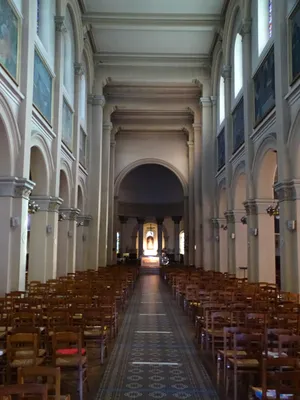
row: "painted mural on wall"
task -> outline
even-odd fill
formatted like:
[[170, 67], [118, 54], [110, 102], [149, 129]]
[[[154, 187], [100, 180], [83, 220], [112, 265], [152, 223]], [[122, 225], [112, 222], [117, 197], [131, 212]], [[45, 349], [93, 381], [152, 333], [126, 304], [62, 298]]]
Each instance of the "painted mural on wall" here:
[[62, 124], [62, 139], [64, 143], [69, 149], [69, 150], [73, 151], [73, 114], [65, 99], [64, 99], [63, 103]]
[[34, 76], [33, 99], [33, 103], [35, 106], [46, 119], [50, 124], [52, 117], [52, 77], [42, 60], [37, 51], [35, 51], [34, 62]]
[[255, 116], [254, 121], [256, 126], [275, 106], [275, 77], [274, 54], [274, 46], [272, 48], [259, 68], [253, 79], [254, 79], [255, 111]]
[[243, 98], [242, 98], [234, 110], [232, 114], [233, 132], [233, 152], [237, 151], [240, 146], [244, 143], [244, 105]]
[[0, 63], [16, 81], [18, 77], [18, 61], [19, 39], [19, 23], [18, 18], [11, 6], [8, 0], [0, 0]]
[[293, 13], [290, 18], [290, 23], [291, 45], [291, 76], [292, 80], [294, 80], [300, 76], [300, 6], [298, 6]]
[[217, 138], [218, 160], [218, 170], [220, 170], [225, 164], [225, 129], [223, 128], [219, 134]]

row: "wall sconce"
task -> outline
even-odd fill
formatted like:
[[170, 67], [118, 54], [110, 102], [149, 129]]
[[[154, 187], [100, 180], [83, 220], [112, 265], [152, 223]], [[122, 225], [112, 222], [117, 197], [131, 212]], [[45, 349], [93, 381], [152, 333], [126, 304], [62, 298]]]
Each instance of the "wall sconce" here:
[[40, 208], [39, 206], [35, 201], [29, 200], [28, 207], [28, 213], [30, 214], [34, 214], [41, 209]]
[[251, 228], [250, 230], [250, 234], [253, 236], [258, 236], [258, 229], [256, 228]]
[[78, 227], [85, 225], [84, 224], [82, 220], [81, 222], [77, 222], [76, 225]]
[[296, 230], [296, 220], [288, 220], [287, 222], [287, 226], [288, 230], [292, 232]]
[[244, 225], [247, 224], [247, 217], [245, 216], [243, 216], [240, 221], [242, 221], [240, 222]]
[[223, 225], [222, 223], [221, 227], [225, 232], [228, 228], [227, 225]]
[[280, 208], [278, 202], [277, 204], [268, 206], [268, 209], [267, 207], [266, 211], [269, 215], [270, 217], [275, 216], [277, 218], [279, 218], [279, 214]]
[[12, 228], [16, 228], [20, 226], [20, 218], [18, 217], [11, 217], [10, 220], [10, 225]]
[[52, 225], [47, 225], [46, 228], [46, 232], [47, 234], [51, 234], [53, 232], [53, 228]]
[[231, 233], [231, 239], [234, 240], [235, 238], [235, 233]]
[[61, 221], [66, 220], [67, 216], [67, 215], [61, 212], [59, 214], [58, 221]]

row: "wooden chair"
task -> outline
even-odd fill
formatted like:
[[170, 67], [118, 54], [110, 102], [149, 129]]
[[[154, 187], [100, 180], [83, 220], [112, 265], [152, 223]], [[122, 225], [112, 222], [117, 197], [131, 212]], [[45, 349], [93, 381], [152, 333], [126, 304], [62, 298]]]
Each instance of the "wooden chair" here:
[[107, 355], [107, 346], [106, 341], [107, 337], [107, 333], [109, 333], [108, 327], [105, 322], [105, 315], [102, 309], [96, 308], [92, 308], [84, 311], [83, 320], [84, 320], [83, 324], [83, 328], [84, 336], [85, 343], [98, 343], [100, 346], [100, 361], [102, 365], [104, 362], [104, 356]]
[[44, 400], [48, 400], [48, 388], [46, 384], [21, 384], [23, 385], [17, 384], [13, 385], [9, 385], [0, 387], [0, 400], [10, 400], [12, 396], [18, 395], [22, 398], [27, 395], [31, 397], [33, 396], [38, 399]]
[[40, 378], [47, 383], [48, 391], [48, 399], [53, 400], [70, 400], [70, 394], [65, 395], [61, 395], [61, 375], [59, 367], [39, 366], [41, 367], [27, 367], [18, 369], [18, 383], [20, 384], [33, 383], [37, 383]]

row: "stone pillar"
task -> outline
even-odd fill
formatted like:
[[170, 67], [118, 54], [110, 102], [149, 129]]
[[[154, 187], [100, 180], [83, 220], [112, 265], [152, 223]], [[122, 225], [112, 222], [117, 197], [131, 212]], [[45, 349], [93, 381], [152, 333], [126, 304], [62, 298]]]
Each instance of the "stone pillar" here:
[[180, 258], [179, 239], [180, 229], [179, 225], [181, 220], [181, 217], [172, 217], [172, 219], [174, 223], [174, 250], [175, 248], [174, 254], [175, 258], [175, 262], [180, 262]]
[[188, 158], [189, 180], [189, 194], [188, 198], [189, 202], [188, 207], [189, 216], [188, 221], [188, 230], [189, 228], [187, 241], [188, 251], [188, 265], [194, 265], [194, 255], [195, 251], [194, 248], [195, 244], [194, 227], [194, 134], [193, 132], [189, 134], [189, 141], [187, 142], [188, 148]]
[[184, 200], [184, 246], [184, 265], [189, 265], [189, 219], [189, 197], [185, 195]]
[[273, 20], [277, 22], [273, 25], [274, 47], [275, 79], [276, 129], [278, 176], [278, 183], [276, 187], [280, 203], [280, 242], [281, 282], [281, 289], [285, 291], [292, 291], [295, 287], [291, 278], [296, 272], [293, 267], [294, 263], [293, 256], [293, 234], [289, 229], [287, 222], [292, 216], [292, 186], [289, 182], [291, 177], [290, 166], [290, 157], [288, 151], [288, 141], [291, 124], [291, 113], [286, 96], [289, 86], [289, 64], [287, 60], [291, 61], [289, 57], [289, 45], [287, 45], [287, 38], [289, 38], [288, 25], [286, 17], [287, 9], [287, 0], [274, 2], [273, 13]]
[[77, 224], [76, 219], [79, 214], [80, 210], [73, 208], [59, 208], [59, 225], [58, 246], [57, 269], [57, 277], [68, 275], [66, 274], [75, 272], [75, 268], [76, 252], [75, 253], [76, 248], [73, 244], [74, 241], [76, 244], [76, 234]]
[[162, 252], [162, 239], [163, 227], [163, 223], [164, 219], [162, 218], [157, 218], [156, 220], [158, 228], [158, 255], [161, 256]]
[[245, 210], [234, 210], [233, 213], [234, 213], [235, 227], [234, 229], [235, 233], [235, 239], [234, 237], [235, 245], [235, 250], [236, 276], [240, 278], [244, 278], [244, 272], [238, 268], [243, 267], [248, 267], [247, 263], [249, 258], [247, 257], [248, 251], [248, 247], [247, 242], [248, 240], [247, 235], [248, 231], [247, 229], [247, 225], [241, 222], [241, 218], [245, 217]]
[[[226, 184], [227, 206], [228, 211], [233, 209], [233, 202], [231, 186], [232, 182], [232, 165], [230, 161], [233, 151], [232, 136], [233, 138], [232, 125], [231, 104], [232, 92], [231, 69], [231, 65], [224, 65], [222, 71], [222, 75], [224, 79], [225, 91], [225, 149], [226, 161], [225, 165], [226, 177]], [[228, 263], [229, 271], [235, 271], [235, 250], [234, 241], [230, 240], [227, 241], [228, 249]], [[228, 232], [230, 236], [232, 232]]]
[[128, 220], [128, 217], [123, 216], [119, 216], [120, 224], [121, 222], [120, 237], [120, 249], [121, 257], [125, 250], [125, 232], [126, 224]]
[[[211, 187], [212, 199], [212, 205], [211, 205], [213, 212], [212, 217], [210, 222], [211, 224], [212, 242], [213, 240], [212, 249], [212, 262], [211, 269], [218, 271], [219, 269], [219, 243], [216, 237], [219, 237], [218, 224], [214, 216], [218, 215], [219, 206], [218, 195], [218, 186], [215, 178], [211, 181], [212, 189]], [[213, 96], [211, 97], [212, 107], [212, 134], [215, 139], [212, 145], [213, 170], [212, 172], [214, 176], [218, 171], [218, 159], [217, 142], [215, 136], [216, 131], [217, 133], [217, 97]]]
[[106, 267], [107, 263], [108, 243], [108, 234], [109, 200], [109, 184], [110, 162], [110, 150], [112, 123], [105, 123], [103, 127], [103, 134], [102, 157], [102, 171], [101, 194], [101, 206], [100, 225], [99, 258], [99, 267]]
[[45, 283], [48, 279], [52, 279], [56, 278], [57, 260], [57, 235], [58, 213], [58, 208], [62, 203], [62, 199], [49, 196], [31, 196], [30, 200], [35, 202], [39, 207], [39, 211], [30, 215], [31, 222], [30, 237], [29, 260], [28, 281], [38, 280]]
[[220, 249], [219, 244], [220, 242], [219, 223], [217, 218], [213, 218], [212, 221], [213, 228], [214, 242], [214, 264], [213, 269], [216, 271], [220, 271]]
[[34, 183], [24, 178], [8, 177], [0, 177], [0, 218], [1, 222], [0, 229], [0, 272], [1, 276], [0, 285], [0, 295], [2, 296], [12, 290], [25, 290], [25, 285], [27, 242], [28, 210], [28, 201], [30, 193], [34, 187]]
[[228, 263], [228, 238], [227, 229], [228, 231], [227, 223], [225, 218], [218, 218], [217, 221], [218, 221], [219, 229], [219, 239], [218, 237], [219, 243], [219, 271], [224, 273], [225, 272], [229, 272]]
[[102, 168], [102, 136], [103, 114], [103, 108], [105, 103], [105, 99], [103, 95], [98, 96], [89, 96], [89, 102], [91, 102], [93, 107], [92, 116], [93, 128], [90, 133], [92, 137], [90, 141], [90, 177], [89, 194], [90, 206], [89, 208], [92, 215], [92, 220], [90, 224], [89, 247], [89, 256], [88, 261], [90, 269], [97, 269], [99, 264], [99, 246], [101, 203], [101, 190]]
[[214, 214], [213, 192], [214, 188], [213, 183], [215, 179], [214, 172], [215, 174], [215, 165], [214, 142], [213, 128], [212, 101], [210, 96], [200, 98], [202, 106], [202, 157], [201, 155], [202, 163], [202, 231], [203, 241], [202, 245], [203, 251], [203, 265], [204, 269], [209, 270], [213, 268], [213, 247], [214, 243], [213, 236], [213, 232], [211, 220]]
[[143, 245], [144, 231], [144, 227], [145, 219], [141, 218], [137, 218], [138, 226], [138, 234], [139, 232], [138, 239], [138, 258], [140, 259], [143, 255]]
[[275, 240], [274, 221], [274, 217], [270, 217], [266, 211], [267, 207], [275, 202], [273, 199], [256, 199], [255, 201], [247, 202], [245, 204], [247, 215], [247, 222], [250, 236], [254, 237], [257, 243], [253, 247], [249, 246], [248, 251], [252, 252], [251, 257], [256, 260], [256, 269], [252, 268], [248, 270], [248, 280], [256, 282], [262, 282], [275, 283], [276, 279], [275, 268]]
[[133, 252], [137, 252], [136, 243], [137, 237], [136, 235], [132, 235], [131, 238], [131, 251]]
[[77, 228], [76, 232], [77, 236], [76, 245], [76, 271], [84, 271], [88, 268], [86, 266], [87, 258], [87, 250], [86, 246], [87, 240], [87, 228], [91, 219], [91, 216], [87, 215], [78, 215], [77, 218]]
[[194, 250], [195, 258], [195, 265], [198, 269], [202, 264], [202, 238], [201, 231], [202, 223], [201, 219], [202, 215], [201, 210], [201, 194], [202, 190], [201, 186], [202, 182], [201, 175], [202, 175], [201, 154], [201, 123], [193, 123], [194, 133], [194, 219], [195, 223], [194, 227], [195, 237], [195, 246]]
[[[224, 213], [226, 221], [227, 229], [228, 240], [227, 241], [229, 253], [228, 251], [228, 272], [232, 274], [236, 274], [235, 255], [235, 240], [233, 239], [235, 236], [235, 221], [234, 214], [232, 210], [229, 210]], [[230, 251], [234, 253], [232, 255]]]
[[115, 231], [114, 226], [114, 217], [116, 210], [114, 191], [115, 177], [115, 148], [116, 144], [114, 131], [113, 133], [112, 131], [110, 141], [110, 159], [109, 182], [109, 196], [108, 219], [108, 231], [107, 264], [112, 266], [114, 261], [113, 248], [115, 248], [116, 237], [114, 231]]

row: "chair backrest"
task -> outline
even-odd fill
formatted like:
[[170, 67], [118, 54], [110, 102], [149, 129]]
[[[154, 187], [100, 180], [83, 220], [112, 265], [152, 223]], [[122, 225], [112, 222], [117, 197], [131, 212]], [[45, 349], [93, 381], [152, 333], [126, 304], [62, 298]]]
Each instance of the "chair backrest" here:
[[15, 358], [20, 359], [30, 359], [35, 361], [38, 356], [38, 337], [36, 333], [14, 333], [7, 336], [7, 356], [9, 361], [13, 361]]
[[18, 384], [26, 384], [28, 380], [32, 383], [37, 383], [38, 379], [41, 377], [46, 379], [48, 387], [48, 391], [55, 391], [55, 400], [60, 400], [61, 380], [61, 375], [59, 367], [40, 366], [35, 366], [31, 367], [24, 367], [18, 369]]
[[35, 398], [39, 398], [43, 400], [47, 400], [48, 398], [48, 389], [47, 384], [17, 384], [13, 385], [9, 385], [0, 387], [0, 400], [4, 400], [8, 398], [10, 398], [10, 396], [18, 395], [22, 397], [24, 397], [24, 395], [34, 395]]

